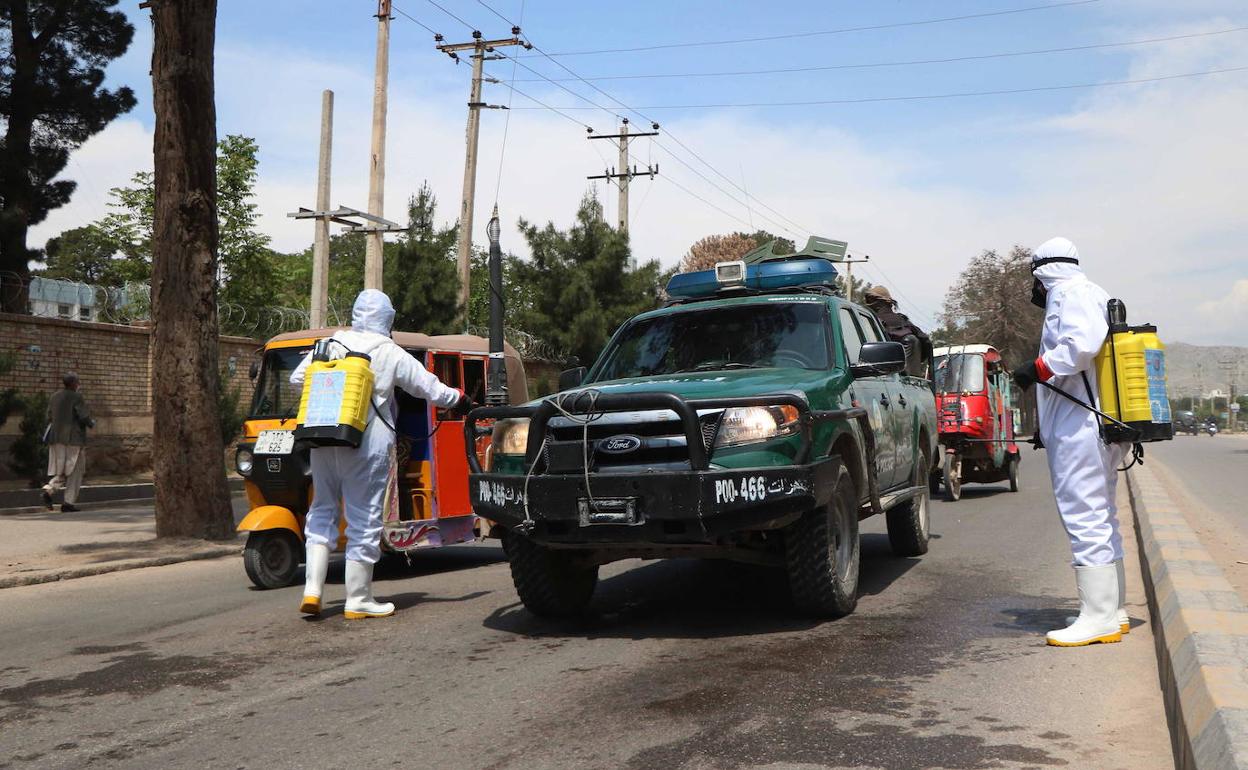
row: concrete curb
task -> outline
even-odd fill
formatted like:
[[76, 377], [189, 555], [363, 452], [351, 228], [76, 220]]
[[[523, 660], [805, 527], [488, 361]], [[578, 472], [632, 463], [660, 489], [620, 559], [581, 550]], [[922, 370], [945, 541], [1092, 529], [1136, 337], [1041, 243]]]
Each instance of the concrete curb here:
[[1127, 474], [1154, 633], [1161, 684], [1171, 731], [1176, 766], [1178, 770], [1248, 768], [1248, 609], [1214, 562], [1170, 496], [1147, 466], [1139, 466]]
[[[98, 508], [113, 505], [150, 501], [154, 499], [155, 488], [153, 482], [136, 482], [138, 483], [83, 486], [76, 506], [83, 509]], [[0, 490], [0, 516], [34, 512], [47, 511], [40, 498], [41, 489], [22, 489], [20, 490]], [[236, 478], [226, 478], [232, 495], [243, 491], [243, 480]], [[59, 502], [55, 508], [59, 509]], [[58, 492], [57, 499], [61, 498]]]
[[0, 589], [39, 584], [135, 569], [161, 566], [190, 561], [210, 559], [242, 554], [240, 545], [222, 545], [209, 547], [185, 553], [143, 558], [122, 560], [60, 569], [29, 575], [16, 575], [0, 577]]

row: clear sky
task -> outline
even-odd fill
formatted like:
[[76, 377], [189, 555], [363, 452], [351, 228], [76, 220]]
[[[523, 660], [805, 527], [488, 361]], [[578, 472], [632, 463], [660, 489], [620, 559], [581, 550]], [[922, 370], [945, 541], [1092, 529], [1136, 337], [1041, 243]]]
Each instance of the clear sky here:
[[[872, 256], [864, 276], [890, 286], [913, 318], [930, 327], [950, 283], [974, 253], [1065, 235], [1079, 244], [1087, 273], [1130, 307], [1133, 320], [1161, 322], [1163, 338], [1207, 344], [1248, 344], [1248, 70], [1099, 88], [1029, 89], [1160, 78], [1248, 66], [1248, 6], [1232, 0], [1091, 0], [712, 2], [637, 0], [627, 4], [526, 0], [436, 0], [400, 0], [393, 23], [386, 214], [401, 222], [406, 198], [427, 178], [439, 198], [441, 219], [453, 219], [461, 192], [468, 68], [434, 50], [430, 27], [453, 41], [467, 40], [474, 27], [490, 37], [506, 37], [512, 20], [539, 49], [489, 64], [485, 101], [516, 108], [484, 111], [478, 179], [477, 241], [496, 197], [505, 223], [504, 248], [525, 254], [516, 219], [567, 225], [591, 175], [616, 164], [610, 141], [587, 141], [585, 126], [612, 133], [623, 115], [638, 129], [658, 120], [661, 136], [633, 142], [635, 163], [659, 163], [659, 176], [632, 184], [631, 231], [636, 256], [672, 264], [701, 236], [759, 227], [802, 240], [810, 233], [848, 240], [852, 251]], [[260, 143], [262, 225], [279, 249], [298, 250], [311, 241], [311, 224], [287, 219], [284, 213], [313, 203], [321, 88], [336, 91], [333, 204], [365, 208], [376, 19], [372, 0], [219, 0], [217, 51], [218, 132], [252, 135]], [[81, 182], [73, 201], [32, 231], [31, 245], [104, 214], [108, 190], [151, 164], [150, 23], [134, 1], [121, 6], [138, 29], [132, 50], [109, 69], [110, 82], [135, 87], [140, 105], [77, 152], [64, 174]], [[508, 89], [514, 70], [518, 90], [564, 112], [559, 115]], [[614, 218], [616, 190], [594, 188]], [[725, 106], [828, 101], [804, 106]], [[1021, 90], [1017, 93], [897, 99]], [[697, 74], [789, 70], [762, 74]]]

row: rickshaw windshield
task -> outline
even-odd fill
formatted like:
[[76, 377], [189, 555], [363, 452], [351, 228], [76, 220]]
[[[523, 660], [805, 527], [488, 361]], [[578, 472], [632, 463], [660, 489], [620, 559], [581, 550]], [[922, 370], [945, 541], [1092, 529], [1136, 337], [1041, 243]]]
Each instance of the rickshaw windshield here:
[[938, 393], [978, 393], [984, 391], [984, 358], [981, 354], [956, 353], [938, 357], [934, 360], [934, 381]]
[[825, 330], [829, 327], [823, 304], [813, 303], [769, 303], [684, 311], [645, 320], [625, 327], [612, 347], [605, 352], [594, 381], [690, 372], [779, 367], [823, 369], [829, 365], [829, 350]]
[[301, 387], [290, 383], [289, 379], [292, 372], [300, 363], [310, 349], [311, 348], [281, 348], [270, 350], [265, 354], [249, 414], [250, 419], [294, 418], [297, 414], [301, 395]]

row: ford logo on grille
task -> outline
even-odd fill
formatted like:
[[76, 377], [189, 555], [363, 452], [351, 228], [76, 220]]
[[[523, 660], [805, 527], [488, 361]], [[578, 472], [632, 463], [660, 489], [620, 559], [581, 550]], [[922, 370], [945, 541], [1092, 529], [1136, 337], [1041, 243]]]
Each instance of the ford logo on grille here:
[[597, 450], [611, 454], [623, 454], [635, 451], [641, 447], [642, 443], [641, 439], [636, 436], [630, 435], [617, 435], [600, 440], [597, 445]]

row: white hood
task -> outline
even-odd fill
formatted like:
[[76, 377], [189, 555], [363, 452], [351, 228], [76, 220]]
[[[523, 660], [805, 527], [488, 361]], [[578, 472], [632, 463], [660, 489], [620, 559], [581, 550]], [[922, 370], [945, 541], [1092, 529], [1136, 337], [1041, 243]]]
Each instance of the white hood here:
[[395, 315], [395, 311], [390, 299], [384, 292], [374, 289], [365, 289], [358, 295], [353, 307], [352, 324], [352, 330], [359, 332], [369, 332], [389, 336], [391, 331]]
[[[1063, 282], [1084, 275], [1080, 265], [1069, 262], [1055, 262], [1042, 265], [1033, 271], [1034, 276], [1040, 280], [1046, 291], [1052, 291], [1054, 287]], [[1068, 238], [1056, 237], [1044, 242], [1033, 251], [1032, 259], [1033, 263], [1041, 260], [1055, 258], [1079, 258], [1078, 250]]]

